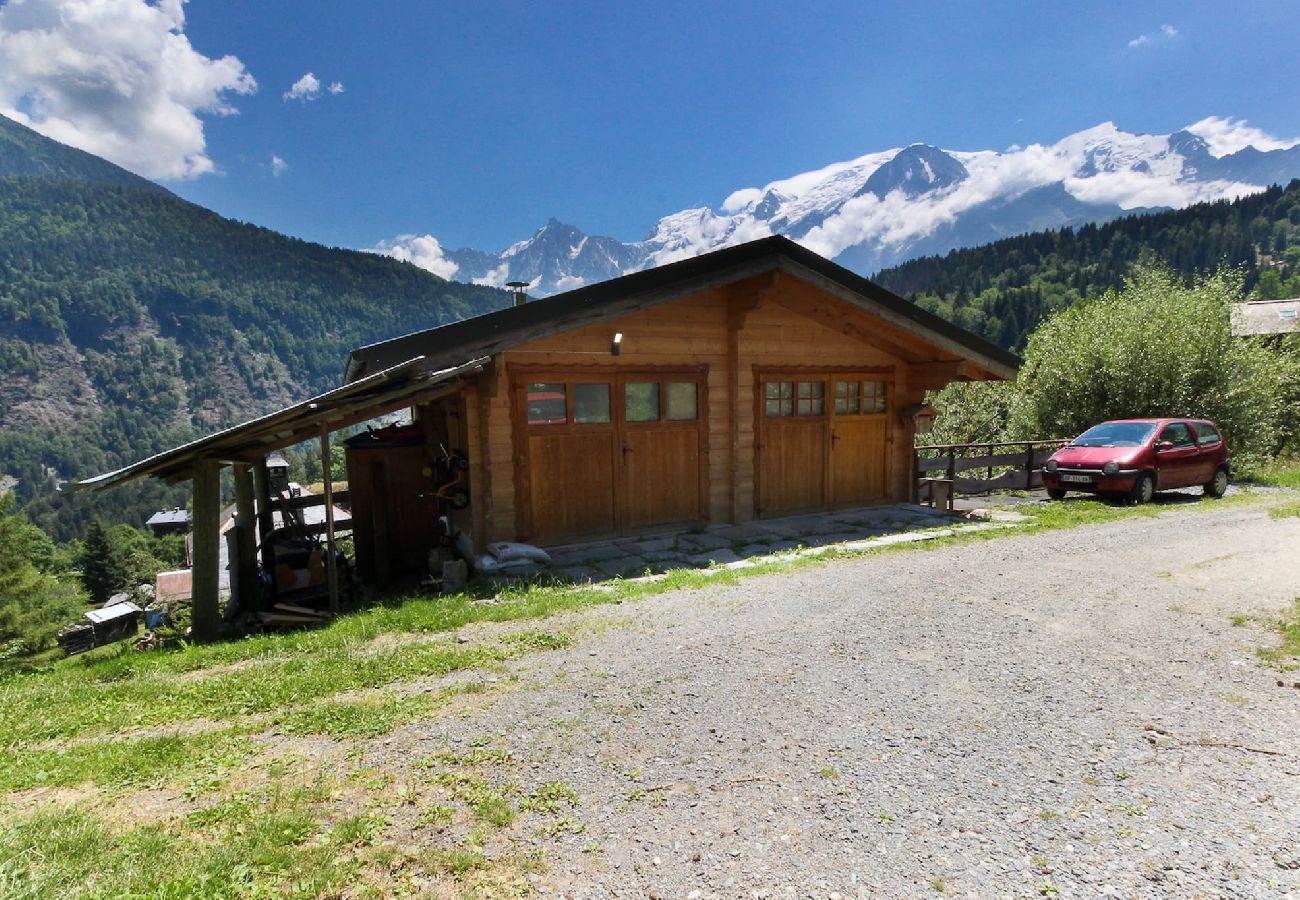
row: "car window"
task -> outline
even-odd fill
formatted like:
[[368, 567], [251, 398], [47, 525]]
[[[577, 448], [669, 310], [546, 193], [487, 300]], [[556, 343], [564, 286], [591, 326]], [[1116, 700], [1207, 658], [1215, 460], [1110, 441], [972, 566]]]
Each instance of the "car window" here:
[[1122, 422], [1105, 422], [1091, 428], [1073, 440], [1070, 445], [1077, 447], [1133, 447], [1142, 446], [1149, 438], [1155, 426], [1150, 423]]
[[1185, 447], [1194, 446], [1195, 440], [1190, 428], [1185, 423], [1173, 423], [1163, 428], [1158, 441], [1171, 441], [1175, 447]]
[[1203, 446], [1217, 444], [1222, 440], [1220, 435], [1213, 425], [1207, 422], [1197, 422], [1191, 424], [1196, 434], [1198, 443]]

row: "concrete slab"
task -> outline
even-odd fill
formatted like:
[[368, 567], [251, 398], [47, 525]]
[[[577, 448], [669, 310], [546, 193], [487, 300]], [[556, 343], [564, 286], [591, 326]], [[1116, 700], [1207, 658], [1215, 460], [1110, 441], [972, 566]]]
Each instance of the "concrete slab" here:
[[772, 530], [764, 526], [749, 523], [738, 525], [726, 525], [710, 527], [707, 533], [715, 535], [731, 543], [738, 541], [746, 541], [761, 542], [769, 540], [775, 536]]
[[631, 541], [621, 544], [630, 552], [642, 555], [651, 552], [660, 552], [671, 551], [676, 547], [678, 540], [677, 535]]

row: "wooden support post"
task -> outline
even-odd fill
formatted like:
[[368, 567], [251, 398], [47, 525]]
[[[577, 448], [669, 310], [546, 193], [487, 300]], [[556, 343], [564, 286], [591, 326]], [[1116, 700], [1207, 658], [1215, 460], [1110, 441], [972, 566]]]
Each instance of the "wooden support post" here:
[[269, 479], [269, 471], [264, 456], [255, 462], [253, 467], [254, 483], [257, 511], [256, 510], [258, 543], [262, 547], [263, 559], [265, 563], [266, 542], [273, 528], [273, 523]]
[[194, 541], [192, 579], [192, 636], [197, 641], [208, 641], [216, 638], [219, 622], [219, 571], [220, 463], [210, 460], [199, 460], [193, 468], [193, 535]]
[[236, 540], [238, 563], [232, 582], [232, 591], [242, 610], [251, 610], [256, 603], [260, 589], [259, 569], [257, 555], [258, 524], [255, 509], [253, 476], [251, 466], [236, 464], [233, 468], [237, 523]]
[[337, 614], [339, 610], [339, 596], [338, 575], [336, 567], [335, 526], [333, 512], [333, 493], [330, 451], [330, 441], [328, 427], [322, 424], [320, 434], [320, 445], [322, 457], [322, 470], [323, 474], [326, 524], [327, 549], [326, 570], [331, 612]]

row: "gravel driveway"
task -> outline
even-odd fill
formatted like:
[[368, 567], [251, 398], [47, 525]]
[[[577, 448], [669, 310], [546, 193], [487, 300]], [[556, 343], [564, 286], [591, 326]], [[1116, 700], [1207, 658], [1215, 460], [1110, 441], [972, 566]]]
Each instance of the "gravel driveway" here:
[[1300, 691], [1255, 661], [1254, 648], [1277, 640], [1261, 622], [1232, 625], [1233, 615], [1272, 616], [1300, 595], [1300, 518], [1273, 521], [1262, 507], [1188, 505], [1104, 525], [849, 560], [658, 597], [548, 623], [578, 629], [570, 649], [531, 655], [517, 664], [518, 684], [470, 715], [397, 732], [383, 752], [385, 765], [485, 742], [511, 753], [509, 777], [525, 791], [561, 780], [582, 798], [555, 835], [538, 835], [536, 820], [518, 822], [512, 839], [544, 848], [549, 870], [534, 882], [539, 891], [575, 896], [742, 897], [929, 896], [1275, 896], [1300, 891]]

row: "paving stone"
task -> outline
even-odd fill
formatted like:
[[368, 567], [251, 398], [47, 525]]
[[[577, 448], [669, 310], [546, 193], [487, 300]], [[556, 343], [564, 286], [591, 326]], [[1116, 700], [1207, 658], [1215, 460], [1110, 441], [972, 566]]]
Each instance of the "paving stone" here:
[[630, 575], [642, 575], [650, 565], [648, 561], [642, 557], [636, 556], [620, 556], [615, 558], [598, 561], [594, 563], [595, 567], [609, 577], [620, 577]]
[[697, 548], [701, 550], [710, 550], [730, 547], [733, 541], [708, 533], [691, 534], [683, 534], [679, 540], [679, 546], [685, 549], [692, 548]]
[[740, 525], [729, 525], [710, 528], [707, 533], [724, 539], [731, 543], [738, 541], [761, 541], [771, 539], [774, 533], [764, 526], [751, 524], [744, 524]]
[[739, 551], [739, 555], [746, 558], [758, 556], [763, 556], [773, 552], [773, 543], [766, 542], [758, 543], [748, 544]]
[[842, 543], [859, 539], [862, 535], [858, 532], [838, 532], [829, 534], [809, 535], [805, 540], [805, 544], [809, 546], [823, 546]]
[[588, 564], [615, 559], [627, 556], [626, 551], [613, 544], [594, 544], [553, 552], [552, 556], [553, 562], [563, 565], [568, 564]]
[[676, 547], [678, 539], [676, 535], [672, 536], [628, 542], [628, 547], [631, 552], [641, 555], [670, 551]]
[[740, 557], [733, 551], [727, 548], [719, 548], [694, 555], [687, 558], [687, 562], [693, 565], [702, 567], [714, 564], [725, 564], [739, 561]]
[[644, 551], [639, 555], [644, 559], [655, 562], [662, 562], [683, 561], [686, 555], [681, 552], [674, 550], [664, 550], [660, 551]]

